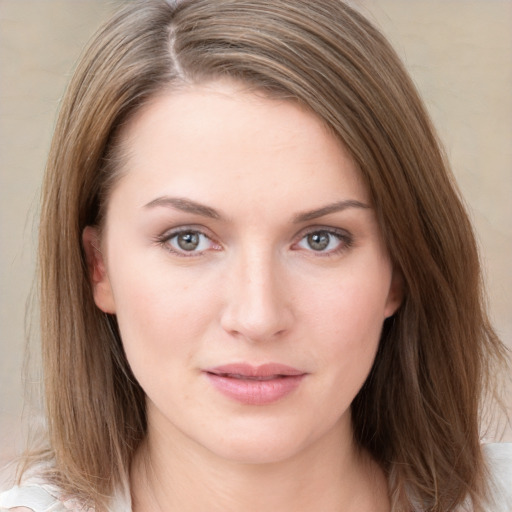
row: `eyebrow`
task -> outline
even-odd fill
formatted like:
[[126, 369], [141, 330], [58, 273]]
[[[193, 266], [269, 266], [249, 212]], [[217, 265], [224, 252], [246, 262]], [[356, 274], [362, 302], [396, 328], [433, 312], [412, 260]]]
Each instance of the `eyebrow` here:
[[165, 207], [169, 207], [177, 209], [187, 213], [195, 214], [215, 219], [221, 218], [221, 216], [215, 209], [188, 199], [171, 197], [167, 196], [163, 196], [155, 199], [146, 204], [143, 208], [152, 208], [160, 206]]
[[299, 223], [313, 220], [329, 214], [339, 212], [349, 208], [353, 208], [370, 209], [370, 206], [359, 201], [355, 200], [343, 200], [325, 206], [320, 208], [299, 213], [294, 218], [294, 223]]
[[[220, 213], [211, 207], [207, 206], [189, 199], [176, 197], [165, 196], [161, 196], [147, 203], [143, 208], [168, 207], [180, 210], [187, 213], [195, 214], [215, 219], [221, 219]], [[342, 211], [349, 208], [355, 208], [368, 209], [371, 207], [357, 200], [343, 200], [315, 209], [299, 213], [293, 217], [293, 223], [305, 222], [319, 218], [326, 215]]]

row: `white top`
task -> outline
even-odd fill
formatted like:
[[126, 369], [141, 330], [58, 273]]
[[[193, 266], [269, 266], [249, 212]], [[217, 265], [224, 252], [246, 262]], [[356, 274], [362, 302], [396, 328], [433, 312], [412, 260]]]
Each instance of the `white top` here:
[[[0, 494], [0, 512], [5, 512], [15, 507], [25, 507], [35, 512], [94, 512], [93, 508], [88, 510], [81, 504], [75, 500], [64, 499], [58, 489], [54, 486], [38, 482], [31, 479], [21, 486], [16, 486], [7, 491]], [[491, 472], [493, 493], [492, 498], [494, 502], [488, 505], [488, 512], [512, 512], [512, 443], [496, 443], [484, 445], [484, 452], [488, 459]], [[111, 502], [108, 512], [131, 512], [131, 501], [128, 493], [119, 493]]]

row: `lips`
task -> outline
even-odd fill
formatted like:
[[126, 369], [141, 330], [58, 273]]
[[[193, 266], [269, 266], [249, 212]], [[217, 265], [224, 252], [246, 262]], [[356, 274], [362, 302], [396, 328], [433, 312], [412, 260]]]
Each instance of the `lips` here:
[[275, 402], [292, 393], [300, 384], [307, 373], [292, 367], [276, 363], [270, 363], [258, 366], [244, 364], [230, 364], [207, 369], [203, 372], [214, 387], [227, 397], [246, 405], [263, 405]]

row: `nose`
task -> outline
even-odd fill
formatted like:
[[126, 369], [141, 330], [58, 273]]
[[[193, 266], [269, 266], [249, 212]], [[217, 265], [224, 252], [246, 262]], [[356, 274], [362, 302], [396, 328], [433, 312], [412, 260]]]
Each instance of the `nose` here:
[[225, 284], [224, 292], [225, 296], [224, 308], [221, 315], [221, 324], [223, 329], [231, 335], [252, 342], [268, 341], [283, 337], [290, 329], [294, 322], [289, 287], [286, 286], [283, 270], [273, 256], [263, 251], [254, 251], [238, 258]]

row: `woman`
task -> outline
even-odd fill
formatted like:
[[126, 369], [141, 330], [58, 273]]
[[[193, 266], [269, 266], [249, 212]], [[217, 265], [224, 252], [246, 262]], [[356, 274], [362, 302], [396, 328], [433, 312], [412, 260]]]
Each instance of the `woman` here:
[[247, 510], [434, 511], [507, 509], [506, 486], [500, 484], [510, 470], [510, 459], [498, 472], [479, 444], [479, 414], [484, 393], [493, 391], [489, 373], [505, 362], [504, 350], [488, 322], [482, 300], [478, 258], [472, 231], [422, 103], [391, 47], [367, 21], [340, 1], [199, 0], [176, 2], [154, 0], [130, 4], [105, 26], [86, 51], [64, 100], [50, 154], [43, 194], [40, 239], [42, 330], [49, 447], [29, 457], [23, 484], [3, 496], [2, 506], [61, 507], [65, 510]]

